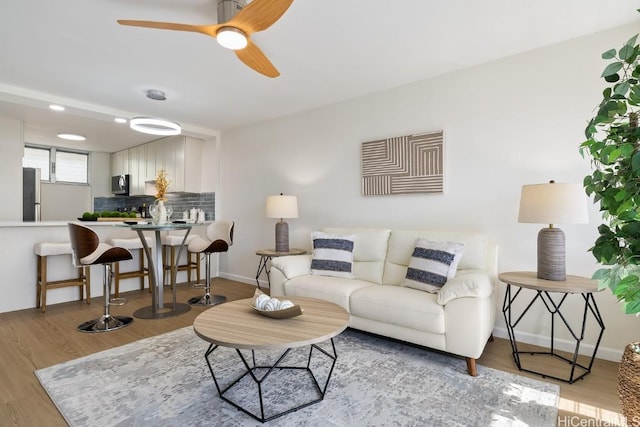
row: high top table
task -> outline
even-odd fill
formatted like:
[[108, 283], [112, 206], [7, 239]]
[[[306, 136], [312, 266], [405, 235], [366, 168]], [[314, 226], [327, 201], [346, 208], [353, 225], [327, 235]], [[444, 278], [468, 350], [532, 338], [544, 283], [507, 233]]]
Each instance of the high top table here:
[[[173, 298], [171, 303], [164, 303], [164, 269], [162, 253], [161, 231], [186, 230], [185, 234], [178, 251], [177, 257], [179, 260], [192, 227], [202, 224], [171, 223], [161, 224], [144, 223], [128, 224], [123, 223], [115, 226], [124, 226], [136, 231], [141, 240], [148, 262], [150, 283], [152, 294], [152, 305], [138, 309], [133, 314], [134, 317], [145, 319], [159, 319], [174, 316], [188, 312], [191, 308], [190, 304], [176, 302], [176, 271], [171, 271], [171, 281], [173, 285]], [[148, 246], [144, 237], [144, 231], [153, 231], [155, 235], [153, 252]]]
[[[287, 319], [268, 318], [257, 312], [251, 305], [252, 299], [246, 299], [229, 302], [211, 308], [198, 315], [194, 321], [194, 332], [201, 338], [210, 344], [204, 355], [220, 397], [237, 408], [261, 422], [273, 419], [323, 400], [337, 357], [333, 339], [347, 328], [349, 315], [343, 308], [333, 303], [317, 299], [300, 297], [281, 297], [300, 305], [304, 311], [302, 315]], [[313, 382], [317, 397], [278, 413], [265, 415], [265, 405], [262, 385], [275, 370], [305, 370], [307, 374], [306, 379]], [[221, 388], [210, 357], [219, 346], [234, 348], [243, 364], [246, 371], [225, 387]], [[224, 395], [231, 390], [245, 377], [249, 377], [257, 384], [260, 407], [260, 412], [256, 414]], [[326, 356], [332, 362], [324, 386], [320, 385], [311, 368], [311, 362], [314, 349], [318, 355]], [[292, 349], [310, 345], [307, 366], [282, 366], [283, 361]], [[255, 350], [283, 350], [282, 354], [272, 366], [256, 366]], [[331, 340], [332, 353], [323, 349], [315, 344]], [[251, 364], [240, 350], [251, 350]], [[296, 394], [295, 387], [291, 392], [292, 396]]]

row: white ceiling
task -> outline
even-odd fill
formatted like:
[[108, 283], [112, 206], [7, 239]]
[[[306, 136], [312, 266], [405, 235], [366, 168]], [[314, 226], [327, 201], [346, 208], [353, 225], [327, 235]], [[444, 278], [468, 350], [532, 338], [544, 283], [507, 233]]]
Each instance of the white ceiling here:
[[[220, 131], [289, 114], [383, 90], [617, 26], [640, 21], [640, 0], [295, 0], [283, 17], [270, 28], [251, 37], [282, 74], [273, 80], [252, 71], [210, 37], [201, 34], [119, 26], [116, 19], [135, 19], [197, 24], [217, 24], [216, 0], [1, 0], [0, 5], [0, 117], [24, 119], [27, 142], [65, 146], [55, 135], [62, 131], [85, 134], [89, 140], [72, 146], [97, 151], [113, 152], [157, 138], [136, 132], [112, 122], [114, 116], [156, 116], [179, 122], [187, 134], [195, 136], [215, 135]], [[146, 89], [165, 90], [168, 101], [155, 101], [145, 98]], [[46, 108], [52, 102], [67, 105], [66, 113], [53, 113]]]

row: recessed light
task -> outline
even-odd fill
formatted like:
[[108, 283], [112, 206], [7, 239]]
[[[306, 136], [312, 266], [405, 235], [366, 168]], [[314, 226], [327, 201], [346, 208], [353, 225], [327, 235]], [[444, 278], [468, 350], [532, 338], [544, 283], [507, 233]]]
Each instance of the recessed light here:
[[54, 104], [52, 104], [48, 106], [51, 110], [58, 111], [65, 111], [65, 107], [60, 105]]
[[114, 120], [116, 123], [122, 124], [127, 123], [127, 119], [118, 117], [114, 118]]
[[68, 133], [61, 133], [57, 135], [57, 136], [62, 139], [76, 141], [85, 141], [86, 139], [87, 138], [81, 135]]
[[176, 123], [161, 119], [142, 117], [131, 118], [130, 122], [129, 122], [131, 129], [148, 134], [165, 136], [178, 135], [181, 133], [181, 126]]

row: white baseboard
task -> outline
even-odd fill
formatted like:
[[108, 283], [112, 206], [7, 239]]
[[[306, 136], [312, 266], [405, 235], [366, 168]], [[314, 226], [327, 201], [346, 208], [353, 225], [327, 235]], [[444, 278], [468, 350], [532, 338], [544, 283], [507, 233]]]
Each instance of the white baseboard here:
[[[255, 278], [250, 278], [238, 275], [220, 272], [219, 277], [235, 281], [252, 285], [257, 287], [257, 284]], [[265, 289], [269, 288], [267, 281], [260, 280], [260, 284], [261, 288]]]
[[[517, 336], [518, 342], [549, 348], [549, 337], [532, 334], [518, 331]], [[600, 345], [595, 358], [611, 361], [620, 362], [624, 349], [617, 349], [607, 348]], [[575, 351], [575, 342], [556, 338], [554, 343], [556, 350], [566, 351], [572, 353]], [[579, 350], [580, 355], [592, 356], [595, 345], [582, 343]], [[493, 335], [500, 338], [509, 339], [506, 328], [498, 327], [493, 330]]]

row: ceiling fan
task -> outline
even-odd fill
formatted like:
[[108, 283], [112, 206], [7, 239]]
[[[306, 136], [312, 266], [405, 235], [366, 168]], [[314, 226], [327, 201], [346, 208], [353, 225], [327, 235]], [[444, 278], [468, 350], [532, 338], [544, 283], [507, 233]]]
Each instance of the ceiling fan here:
[[273, 25], [286, 11], [294, 0], [254, 0], [247, 5], [245, 0], [218, 0], [218, 25], [196, 25], [161, 22], [130, 20], [118, 20], [117, 22], [122, 25], [163, 29], [196, 32], [216, 38], [221, 45], [235, 51], [237, 57], [246, 65], [256, 71], [268, 77], [274, 78], [281, 75], [260, 49], [250, 39], [251, 34], [266, 29]]

